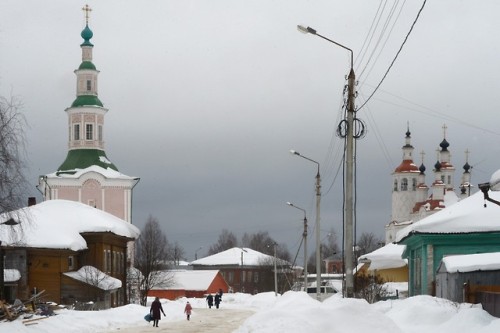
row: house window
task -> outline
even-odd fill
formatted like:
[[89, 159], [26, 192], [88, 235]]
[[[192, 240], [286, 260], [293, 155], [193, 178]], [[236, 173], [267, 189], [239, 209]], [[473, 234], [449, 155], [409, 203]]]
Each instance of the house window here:
[[247, 274], [247, 281], [250, 282], [252, 281], [252, 271], [248, 271]]
[[407, 178], [403, 178], [401, 182], [401, 191], [407, 191], [408, 187], [408, 180]]
[[74, 124], [74, 129], [73, 133], [74, 137], [74, 140], [80, 140], [80, 124]]
[[70, 270], [74, 269], [74, 258], [73, 256], [69, 256], [68, 259], [68, 269]]
[[242, 282], [245, 283], [246, 281], [246, 272], [244, 271], [242, 271], [241, 276], [242, 278]]
[[228, 272], [228, 282], [232, 283], [234, 279], [234, 272], [230, 271], [232, 272]]
[[86, 124], [86, 140], [93, 140], [93, 125], [91, 124]]
[[87, 91], [91, 91], [91, 80], [88, 80], [86, 81]]
[[259, 274], [258, 272], [254, 272], [253, 276], [254, 280], [254, 283], [258, 283], [259, 281]]
[[395, 180], [394, 181], [393, 191], [398, 191], [398, 182], [399, 181]]

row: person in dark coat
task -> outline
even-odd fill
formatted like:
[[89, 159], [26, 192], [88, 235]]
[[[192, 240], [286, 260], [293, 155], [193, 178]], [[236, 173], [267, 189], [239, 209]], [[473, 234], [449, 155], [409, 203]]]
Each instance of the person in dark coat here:
[[213, 305], [213, 300], [214, 300], [212, 295], [210, 294], [209, 294], [206, 299], [209, 307], [210, 309]]
[[153, 322], [153, 327], [158, 327], [158, 323], [161, 318], [161, 316], [160, 311], [165, 316], [163, 309], [158, 297], [156, 297], [154, 301], [153, 301], [151, 305], [150, 312]]
[[221, 301], [221, 296], [218, 294], [216, 294], [215, 297], [215, 305], [218, 310], [219, 306], [219, 305]]

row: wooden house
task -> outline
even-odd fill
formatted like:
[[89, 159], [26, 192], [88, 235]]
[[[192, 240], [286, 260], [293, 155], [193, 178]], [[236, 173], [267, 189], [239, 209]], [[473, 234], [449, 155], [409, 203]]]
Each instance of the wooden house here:
[[370, 253], [365, 254], [359, 257], [358, 262], [364, 264], [359, 270], [358, 274], [364, 274], [378, 276], [385, 282], [408, 282], [408, 267], [407, 260], [402, 258], [402, 254], [405, 248], [404, 246], [390, 243]]
[[[19, 220], [19, 224], [10, 228], [1, 230], [2, 245], [6, 253], [5, 268], [18, 270], [21, 276], [16, 286], [16, 294], [12, 298], [28, 299], [32, 294], [44, 290], [44, 300], [65, 304], [87, 301], [99, 302], [104, 307], [125, 305], [126, 266], [127, 258], [127, 243], [136, 239], [140, 231], [134, 226], [108, 213], [78, 202], [62, 200], [49, 200], [13, 213]], [[112, 285], [117, 287], [111, 290], [104, 289], [93, 279], [95, 270], [105, 274], [97, 279], [115, 279], [121, 282]], [[85, 279], [75, 280], [71, 274], [87, 266], [94, 269], [85, 271], [89, 276]], [[91, 297], [87, 287], [102, 290], [94, 293], [95, 297]]]
[[[415, 223], [400, 231], [397, 235], [396, 240], [398, 244], [407, 245], [402, 257], [408, 259], [409, 277], [409, 296], [418, 295], [436, 295], [436, 273], [444, 257], [454, 255], [462, 255], [484, 253], [500, 252], [500, 225], [498, 221], [500, 214], [500, 206], [489, 204], [485, 206], [485, 202], [482, 193], [478, 192], [469, 197]], [[500, 199], [500, 192], [492, 192], [491, 196], [496, 200]]]

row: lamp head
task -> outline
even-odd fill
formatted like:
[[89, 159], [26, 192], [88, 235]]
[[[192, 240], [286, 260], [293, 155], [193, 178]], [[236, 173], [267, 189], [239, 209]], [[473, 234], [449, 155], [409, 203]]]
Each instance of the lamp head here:
[[292, 206], [294, 205], [290, 202], [285, 202], [288, 204], [286, 205]]
[[296, 155], [300, 156], [300, 153], [294, 150], [290, 150], [289, 152], [294, 155]]
[[301, 32], [305, 34], [309, 33], [314, 34], [316, 34], [316, 30], [312, 28], [308, 27], [305, 27], [301, 25], [297, 25], [297, 29]]

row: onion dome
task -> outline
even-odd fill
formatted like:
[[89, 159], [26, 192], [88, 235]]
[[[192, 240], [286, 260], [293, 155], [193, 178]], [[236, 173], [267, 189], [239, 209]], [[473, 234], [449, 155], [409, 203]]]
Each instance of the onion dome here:
[[93, 45], [90, 41], [90, 40], [93, 36], [93, 33], [88, 26], [87, 24], [86, 26], [82, 32], [81, 31], [81, 36], [84, 40], [84, 42], [80, 45], [83, 46], [93, 46]]
[[442, 150], [442, 151], [446, 151], [449, 149], [447, 149], [449, 146], [449, 144], [446, 139], [442, 139], [444, 140], [440, 143], [440, 146]]
[[439, 160], [438, 160], [434, 166], [435, 167], [435, 171], [440, 171], [441, 167], [441, 164]]
[[465, 173], [469, 173], [469, 171], [471, 168], [471, 167], [468, 163], [467, 161], [463, 167]]
[[419, 168], [420, 173], [423, 174], [425, 173], [426, 168], [423, 163], [422, 163]]

